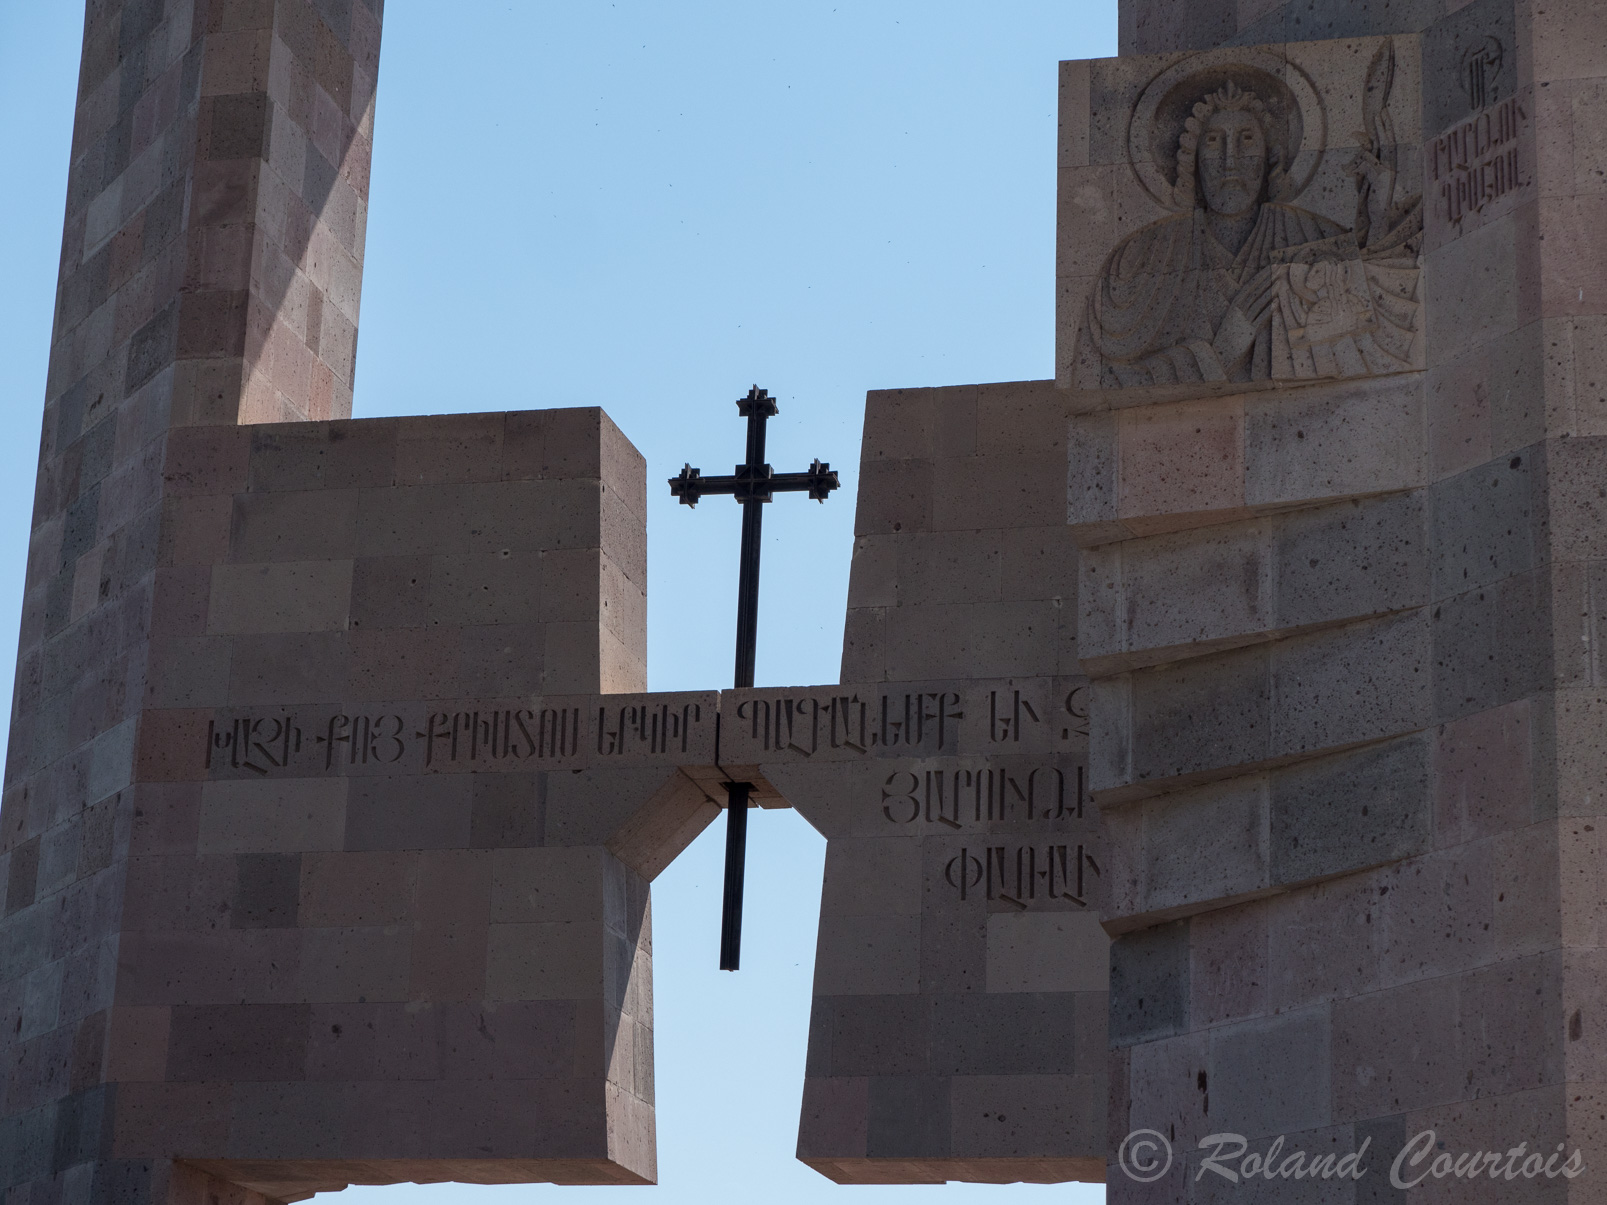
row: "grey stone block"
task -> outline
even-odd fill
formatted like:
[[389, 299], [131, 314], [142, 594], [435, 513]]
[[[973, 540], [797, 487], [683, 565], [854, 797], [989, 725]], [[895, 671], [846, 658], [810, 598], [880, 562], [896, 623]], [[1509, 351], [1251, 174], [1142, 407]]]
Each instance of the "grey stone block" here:
[[930, 1063], [931, 998], [925, 995], [899, 994], [843, 997], [816, 997], [816, 1008], [831, 1010], [830, 1074], [834, 1076], [871, 1076], [902, 1077], [928, 1074]]
[[1257, 763], [1272, 752], [1274, 719], [1269, 650], [1261, 646], [1132, 674], [1133, 725], [1132, 780], [1138, 783], [1171, 778], [1211, 768]]
[[1416, 735], [1286, 769], [1273, 776], [1271, 790], [1271, 875], [1273, 883], [1286, 884], [1335, 875], [1393, 861], [1428, 850], [1432, 824], [1428, 737]]
[[538, 772], [527, 774], [485, 774], [473, 776], [471, 792], [470, 846], [477, 849], [538, 846], [544, 843], [546, 774]]
[[1115, 938], [1111, 944], [1110, 1009], [1109, 1039], [1113, 1047], [1129, 1046], [1183, 1032], [1189, 1015], [1189, 924], [1181, 920]]
[[1540, 449], [1531, 447], [1435, 483], [1428, 491], [1432, 516], [1433, 559], [1432, 597], [1437, 600], [1450, 598], [1533, 569], [1536, 563], [1534, 472], [1544, 470]]
[[1225, 1128], [1250, 1137], [1271, 1136], [1324, 1126], [1334, 1119], [1330, 1081], [1332, 1061], [1332, 1025], [1326, 1008], [1248, 1022], [1213, 1030], [1210, 1043], [1210, 1084], [1213, 1120]]
[[867, 1154], [869, 1158], [943, 1158], [951, 1153], [950, 1084], [949, 1079], [929, 1076], [902, 1075], [898, 1076], [872, 1076], [869, 1083]]
[[1420, 490], [1390, 496], [1357, 500], [1290, 513], [1278, 520], [1276, 555], [1277, 596], [1276, 627], [1291, 628], [1386, 612], [1424, 604], [1428, 601], [1428, 566], [1425, 500]]
[[301, 871], [301, 854], [252, 853], [238, 855], [236, 861], [237, 889], [228, 913], [231, 928], [293, 928], [297, 925]]
[[1277, 756], [1303, 753], [1376, 739], [1428, 726], [1432, 718], [1433, 683], [1430, 668], [1430, 626], [1425, 612], [1419, 610], [1325, 630], [1272, 645], [1272, 695], [1276, 700], [1271, 747]]
[[1431, 609], [1434, 677], [1434, 706], [1436, 718], [1447, 720], [1486, 710], [1545, 689], [1554, 673], [1552, 618], [1548, 595], [1549, 574], [1541, 570], [1494, 583], [1439, 602]]
[[968, 993], [936, 996], [931, 1035], [933, 1073], [945, 1076], [1019, 1076], [1072, 1074], [1078, 1070], [1077, 996], [1069, 993]]
[[346, 806], [345, 849], [352, 850], [462, 849], [470, 846], [472, 819], [472, 775], [440, 775], [352, 778]]

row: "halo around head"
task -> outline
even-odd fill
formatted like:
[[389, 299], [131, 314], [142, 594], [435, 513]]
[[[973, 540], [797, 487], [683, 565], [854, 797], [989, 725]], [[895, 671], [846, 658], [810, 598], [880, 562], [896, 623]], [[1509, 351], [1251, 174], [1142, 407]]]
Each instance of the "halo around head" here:
[[1193, 201], [1178, 194], [1179, 146], [1196, 105], [1231, 85], [1255, 96], [1267, 136], [1270, 157], [1278, 169], [1269, 179], [1271, 201], [1291, 201], [1309, 185], [1321, 160], [1327, 138], [1324, 104], [1308, 76], [1297, 66], [1281, 56], [1252, 48], [1219, 48], [1183, 58], [1153, 78], [1140, 95], [1128, 123], [1128, 160], [1145, 191], [1163, 208], [1180, 211]]

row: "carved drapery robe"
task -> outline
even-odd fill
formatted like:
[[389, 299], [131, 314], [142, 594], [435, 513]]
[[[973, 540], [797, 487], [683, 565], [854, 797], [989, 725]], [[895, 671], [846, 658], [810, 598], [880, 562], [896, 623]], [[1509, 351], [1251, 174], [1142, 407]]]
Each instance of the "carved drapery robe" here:
[[[1106, 388], [1197, 381], [1287, 380], [1371, 375], [1410, 368], [1417, 360], [1420, 205], [1414, 201], [1395, 214], [1388, 234], [1360, 249], [1353, 234], [1323, 216], [1283, 203], [1264, 203], [1247, 240], [1235, 255], [1212, 235], [1202, 208], [1154, 222], [1125, 239], [1109, 256], [1090, 302], [1084, 332], [1101, 365], [1101, 385]], [[1227, 322], [1254, 326], [1254, 341], [1247, 356], [1226, 365], [1214, 343]], [[1234, 305], [1261, 274], [1271, 303], [1256, 307], [1253, 318]]]

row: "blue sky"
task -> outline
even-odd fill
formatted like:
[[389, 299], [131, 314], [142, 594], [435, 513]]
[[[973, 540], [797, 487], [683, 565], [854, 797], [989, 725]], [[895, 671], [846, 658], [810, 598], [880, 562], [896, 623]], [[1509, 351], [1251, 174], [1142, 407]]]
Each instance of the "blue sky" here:
[[[734, 402], [755, 381], [780, 399], [768, 459], [787, 470], [821, 457], [843, 470], [844, 489], [823, 507], [789, 496], [767, 510], [758, 683], [836, 681], [865, 390], [1052, 376], [1056, 61], [1115, 54], [1115, 0], [876, 0], [529, 2], [388, 0], [354, 411], [360, 417], [601, 404], [649, 460], [650, 686], [661, 691], [730, 685], [739, 508], [722, 499], [677, 508], [662, 483], [685, 462], [727, 473], [743, 451]], [[1100, 1201], [1097, 1187], [837, 1188], [793, 1160], [824, 841], [792, 813], [758, 813], [752, 825], [743, 971], [717, 972], [720, 825], [710, 829], [654, 886], [660, 1186], [656, 1189], [414, 1187], [347, 1192], [351, 1204], [463, 1205], [521, 1200], [812, 1201]], [[0, 194], [0, 388], [13, 436], [0, 445], [0, 685], [11, 682], [63, 206], [82, 13], [78, 0], [0, 0], [0, 161], [11, 166]]]

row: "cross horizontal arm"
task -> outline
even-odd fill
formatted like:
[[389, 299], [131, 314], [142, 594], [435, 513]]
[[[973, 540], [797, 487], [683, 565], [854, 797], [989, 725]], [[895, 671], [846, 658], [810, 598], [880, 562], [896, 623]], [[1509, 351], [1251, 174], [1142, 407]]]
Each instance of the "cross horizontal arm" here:
[[678, 476], [669, 480], [672, 495], [685, 505], [694, 506], [702, 496], [731, 494], [740, 502], [769, 502], [776, 492], [806, 492], [810, 498], [823, 502], [830, 493], [840, 487], [839, 474], [817, 458], [806, 472], [776, 474], [769, 465], [759, 465], [756, 471], [747, 465], [737, 466], [736, 474], [729, 476], [703, 477], [698, 469], [686, 465]]

